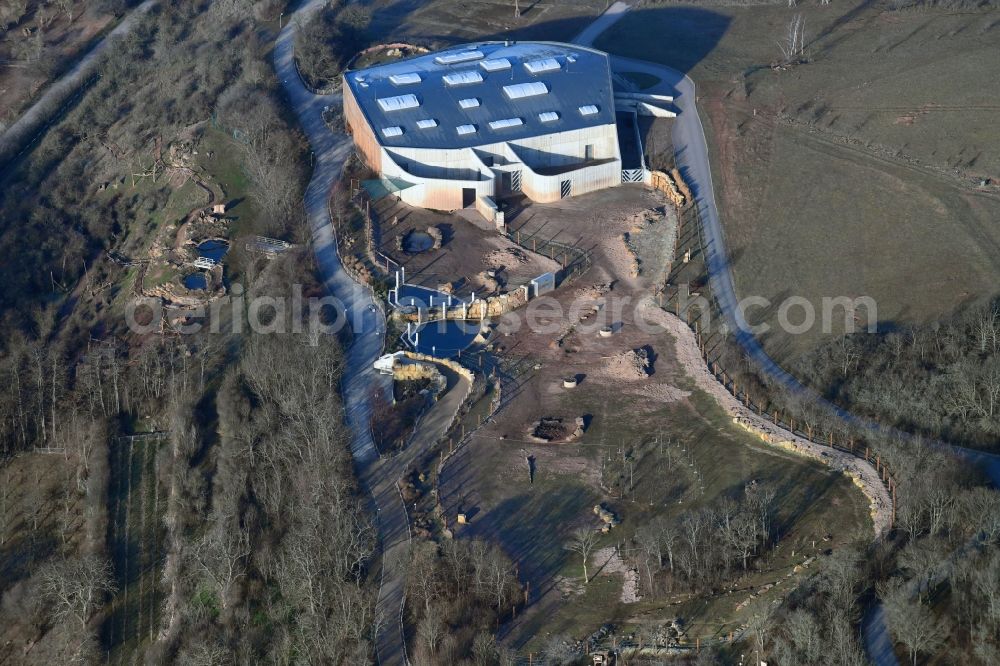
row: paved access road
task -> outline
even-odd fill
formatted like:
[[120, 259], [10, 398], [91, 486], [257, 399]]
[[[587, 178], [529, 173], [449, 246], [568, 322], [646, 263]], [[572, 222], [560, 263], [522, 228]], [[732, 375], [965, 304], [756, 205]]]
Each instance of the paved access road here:
[[0, 169], [26, 148], [36, 136], [40, 133], [76, 90], [80, 88], [84, 81], [95, 73], [101, 57], [112, 42], [130, 32], [139, 18], [146, 13], [156, 4], [156, 0], [146, 0], [125, 17], [116, 27], [95, 46], [68, 72], [57, 81], [51, 84], [37, 101], [33, 104], [8, 128], [0, 136]]
[[376, 611], [377, 618], [376, 655], [381, 665], [407, 664], [402, 615], [410, 537], [408, 517], [396, 484], [411, 463], [432, 446], [444, 435], [471, 387], [466, 379], [443, 369], [449, 381], [446, 393], [420, 421], [416, 432], [403, 453], [393, 458], [380, 460], [371, 435], [371, 398], [376, 391], [391, 392], [391, 378], [377, 374], [372, 366], [383, 350], [386, 327], [383, 313], [376, 305], [369, 290], [353, 281], [342, 267], [336, 250], [328, 203], [330, 191], [341, 175], [353, 147], [348, 136], [331, 133], [321, 117], [324, 107], [341, 105], [341, 95], [315, 95], [306, 88], [298, 75], [293, 62], [293, 40], [296, 27], [326, 4], [325, 0], [308, 0], [297, 9], [279, 35], [274, 48], [274, 64], [285, 91], [314, 152], [314, 171], [305, 195], [305, 206], [320, 272], [330, 293], [341, 301], [353, 334], [353, 341], [346, 353], [342, 391], [352, 451], [359, 477], [372, 498], [378, 517], [378, 529], [382, 552], [382, 568]]

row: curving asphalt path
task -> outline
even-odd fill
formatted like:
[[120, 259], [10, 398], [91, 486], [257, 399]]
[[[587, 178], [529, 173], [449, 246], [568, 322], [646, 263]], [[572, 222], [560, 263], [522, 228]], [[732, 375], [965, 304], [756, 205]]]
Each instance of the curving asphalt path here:
[[386, 327], [383, 311], [376, 305], [370, 291], [352, 280], [343, 268], [336, 250], [328, 203], [330, 191], [341, 175], [353, 147], [349, 137], [331, 132], [322, 119], [323, 108], [341, 104], [340, 94], [316, 95], [308, 90], [298, 75], [292, 58], [295, 28], [326, 4], [325, 0], [308, 0], [296, 10], [278, 36], [273, 52], [274, 66], [314, 153], [314, 172], [305, 194], [305, 207], [319, 269], [328, 290], [341, 304], [354, 338], [346, 353], [342, 392], [347, 424], [351, 432], [351, 450], [362, 484], [371, 495], [378, 518], [377, 524], [382, 554], [380, 583], [376, 607], [375, 646], [378, 663], [387, 666], [409, 663], [406, 656], [403, 617], [406, 568], [409, 557], [410, 535], [408, 516], [396, 483], [411, 464], [432, 447], [446, 432], [471, 388], [468, 380], [442, 367], [448, 383], [445, 393], [420, 420], [414, 436], [402, 453], [390, 459], [381, 459], [373, 442], [370, 426], [372, 412], [371, 397], [377, 390], [387, 394], [392, 388], [392, 379], [374, 372], [373, 363], [383, 352]]
[[[336, 250], [328, 203], [331, 189], [341, 175], [352, 148], [349, 137], [332, 133], [322, 119], [323, 108], [341, 103], [340, 95], [315, 95], [308, 90], [299, 77], [293, 61], [293, 40], [297, 26], [326, 4], [324, 0], [308, 0], [297, 9], [277, 38], [273, 54], [274, 66], [314, 153], [314, 172], [305, 194], [305, 207], [319, 269], [328, 290], [342, 305], [354, 338], [346, 353], [342, 390], [345, 415], [351, 434], [351, 451], [362, 482], [373, 497], [383, 553], [409, 542], [407, 516], [395, 486], [380, 463], [370, 430], [371, 396], [376, 389], [391, 390], [391, 380], [377, 374], [371, 366], [384, 349], [385, 322], [381, 310], [376, 307], [370, 291], [352, 280], [343, 269]], [[382, 581], [376, 611], [379, 616], [376, 649], [381, 664], [405, 663], [402, 634], [397, 620], [402, 601], [402, 584], [397, 584], [398, 570], [383, 559]]]
[[53, 115], [59, 111], [74, 92], [79, 89], [86, 79], [95, 73], [101, 57], [113, 41], [129, 33], [135, 25], [139, 17], [146, 13], [156, 4], [156, 0], [147, 0], [138, 6], [95, 46], [68, 72], [57, 81], [48, 87], [41, 97], [33, 104], [8, 128], [0, 136], [0, 170], [29, 147], [31, 143], [50, 123]]

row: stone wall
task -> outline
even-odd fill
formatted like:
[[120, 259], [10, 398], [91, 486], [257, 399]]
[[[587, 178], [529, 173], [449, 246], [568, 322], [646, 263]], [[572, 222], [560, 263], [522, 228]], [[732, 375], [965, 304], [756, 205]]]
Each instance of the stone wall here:
[[[438, 358], [428, 355], [410, 351], [404, 351], [404, 355], [409, 359], [420, 362], [440, 365], [445, 367], [462, 376], [470, 382], [470, 386], [475, 381], [475, 377], [474, 373], [457, 362], [449, 359], [444, 359]], [[437, 372], [436, 368], [433, 369]]]
[[[491, 318], [495, 318], [524, 306], [529, 300], [525, 289], [520, 288], [510, 293], [477, 300], [467, 307], [461, 305], [448, 308], [438, 307], [422, 311], [421, 319], [425, 321], [441, 319], [443, 314], [443, 318], [455, 320], [470, 319], [478, 320]], [[400, 315], [404, 321], [416, 322], [419, 318], [416, 312]]]
[[684, 195], [680, 192], [671, 175], [660, 171], [652, 171], [650, 185], [656, 189], [662, 191], [673, 204], [678, 207], [683, 207], [686, 202]]

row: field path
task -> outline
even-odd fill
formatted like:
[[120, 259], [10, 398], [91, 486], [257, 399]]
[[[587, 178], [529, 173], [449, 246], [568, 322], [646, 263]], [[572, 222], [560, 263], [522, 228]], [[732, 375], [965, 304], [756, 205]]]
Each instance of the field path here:
[[113, 41], [129, 33], [135, 25], [138, 19], [146, 13], [156, 4], [156, 0], [146, 0], [129, 14], [105, 37], [85, 55], [81, 58], [77, 64], [58, 80], [50, 85], [38, 100], [25, 110], [17, 120], [0, 135], [0, 172], [4, 171], [7, 165], [28, 148], [33, 141], [52, 122], [53, 118], [75, 91], [79, 89], [86, 79], [95, 73], [101, 57]]

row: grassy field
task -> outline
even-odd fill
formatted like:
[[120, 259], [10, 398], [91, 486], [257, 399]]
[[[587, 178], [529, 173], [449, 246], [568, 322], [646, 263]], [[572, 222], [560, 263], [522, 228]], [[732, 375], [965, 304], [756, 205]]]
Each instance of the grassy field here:
[[[715, 183], [739, 296], [761, 295], [776, 304], [764, 319], [774, 326], [777, 304], [788, 295], [804, 296], [819, 310], [822, 297], [870, 296], [876, 300], [881, 323], [921, 323], [947, 316], [965, 304], [996, 295], [1000, 281], [1000, 139], [993, 120], [1000, 109], [1000, 79], [983, 74], [1000, 55], [1000, 11], [884, 10], [879, 5], [824, 6], [697, 9], [686, 5], [634, 10], [601, 38], [596, 46], [629, 56], [662, 62], [688, 72], [699, 86], [699, 104], [712, 152]], [[802, 14], [806, 27], [805, 63], [786, 68], [769, 67], [781, 57], [776, 43], [795, 14]], [[776, 332], [764, 337], [768, 350], [783, 362], [818, 345], [824, 333], [818, 328], [799, 336]], [[843, 322], [834, 322], [829, 333], [840, 334]]]
[[222, 130], [207, 128], [199, 144], [199, 165], [210, 178], [210, 183], [217, 187], [217, 196], [221, 195], [220, 200], [227, 204], [227, 216], [233, 219], [230, 229], [230, 238], [261, 233], [257, 208], [250, 194], [251, 187], [241, 164], [241, 154], [243, 147]]
[[372, 5], [372, 31], [379, 40], [412, 40], [428, 46], [440, 46], [474, 40], [493, 39], [538, 39], [554, 41], [568, 41], [579, 32], [605, 8], [605, 0], [520, 0], [520, 17], [514, 17], [514, 3], [510, 0], [470, 0], [462, 2], [451, 0], [432, 0], [426, 3], [413, 0], [379, 0]]

